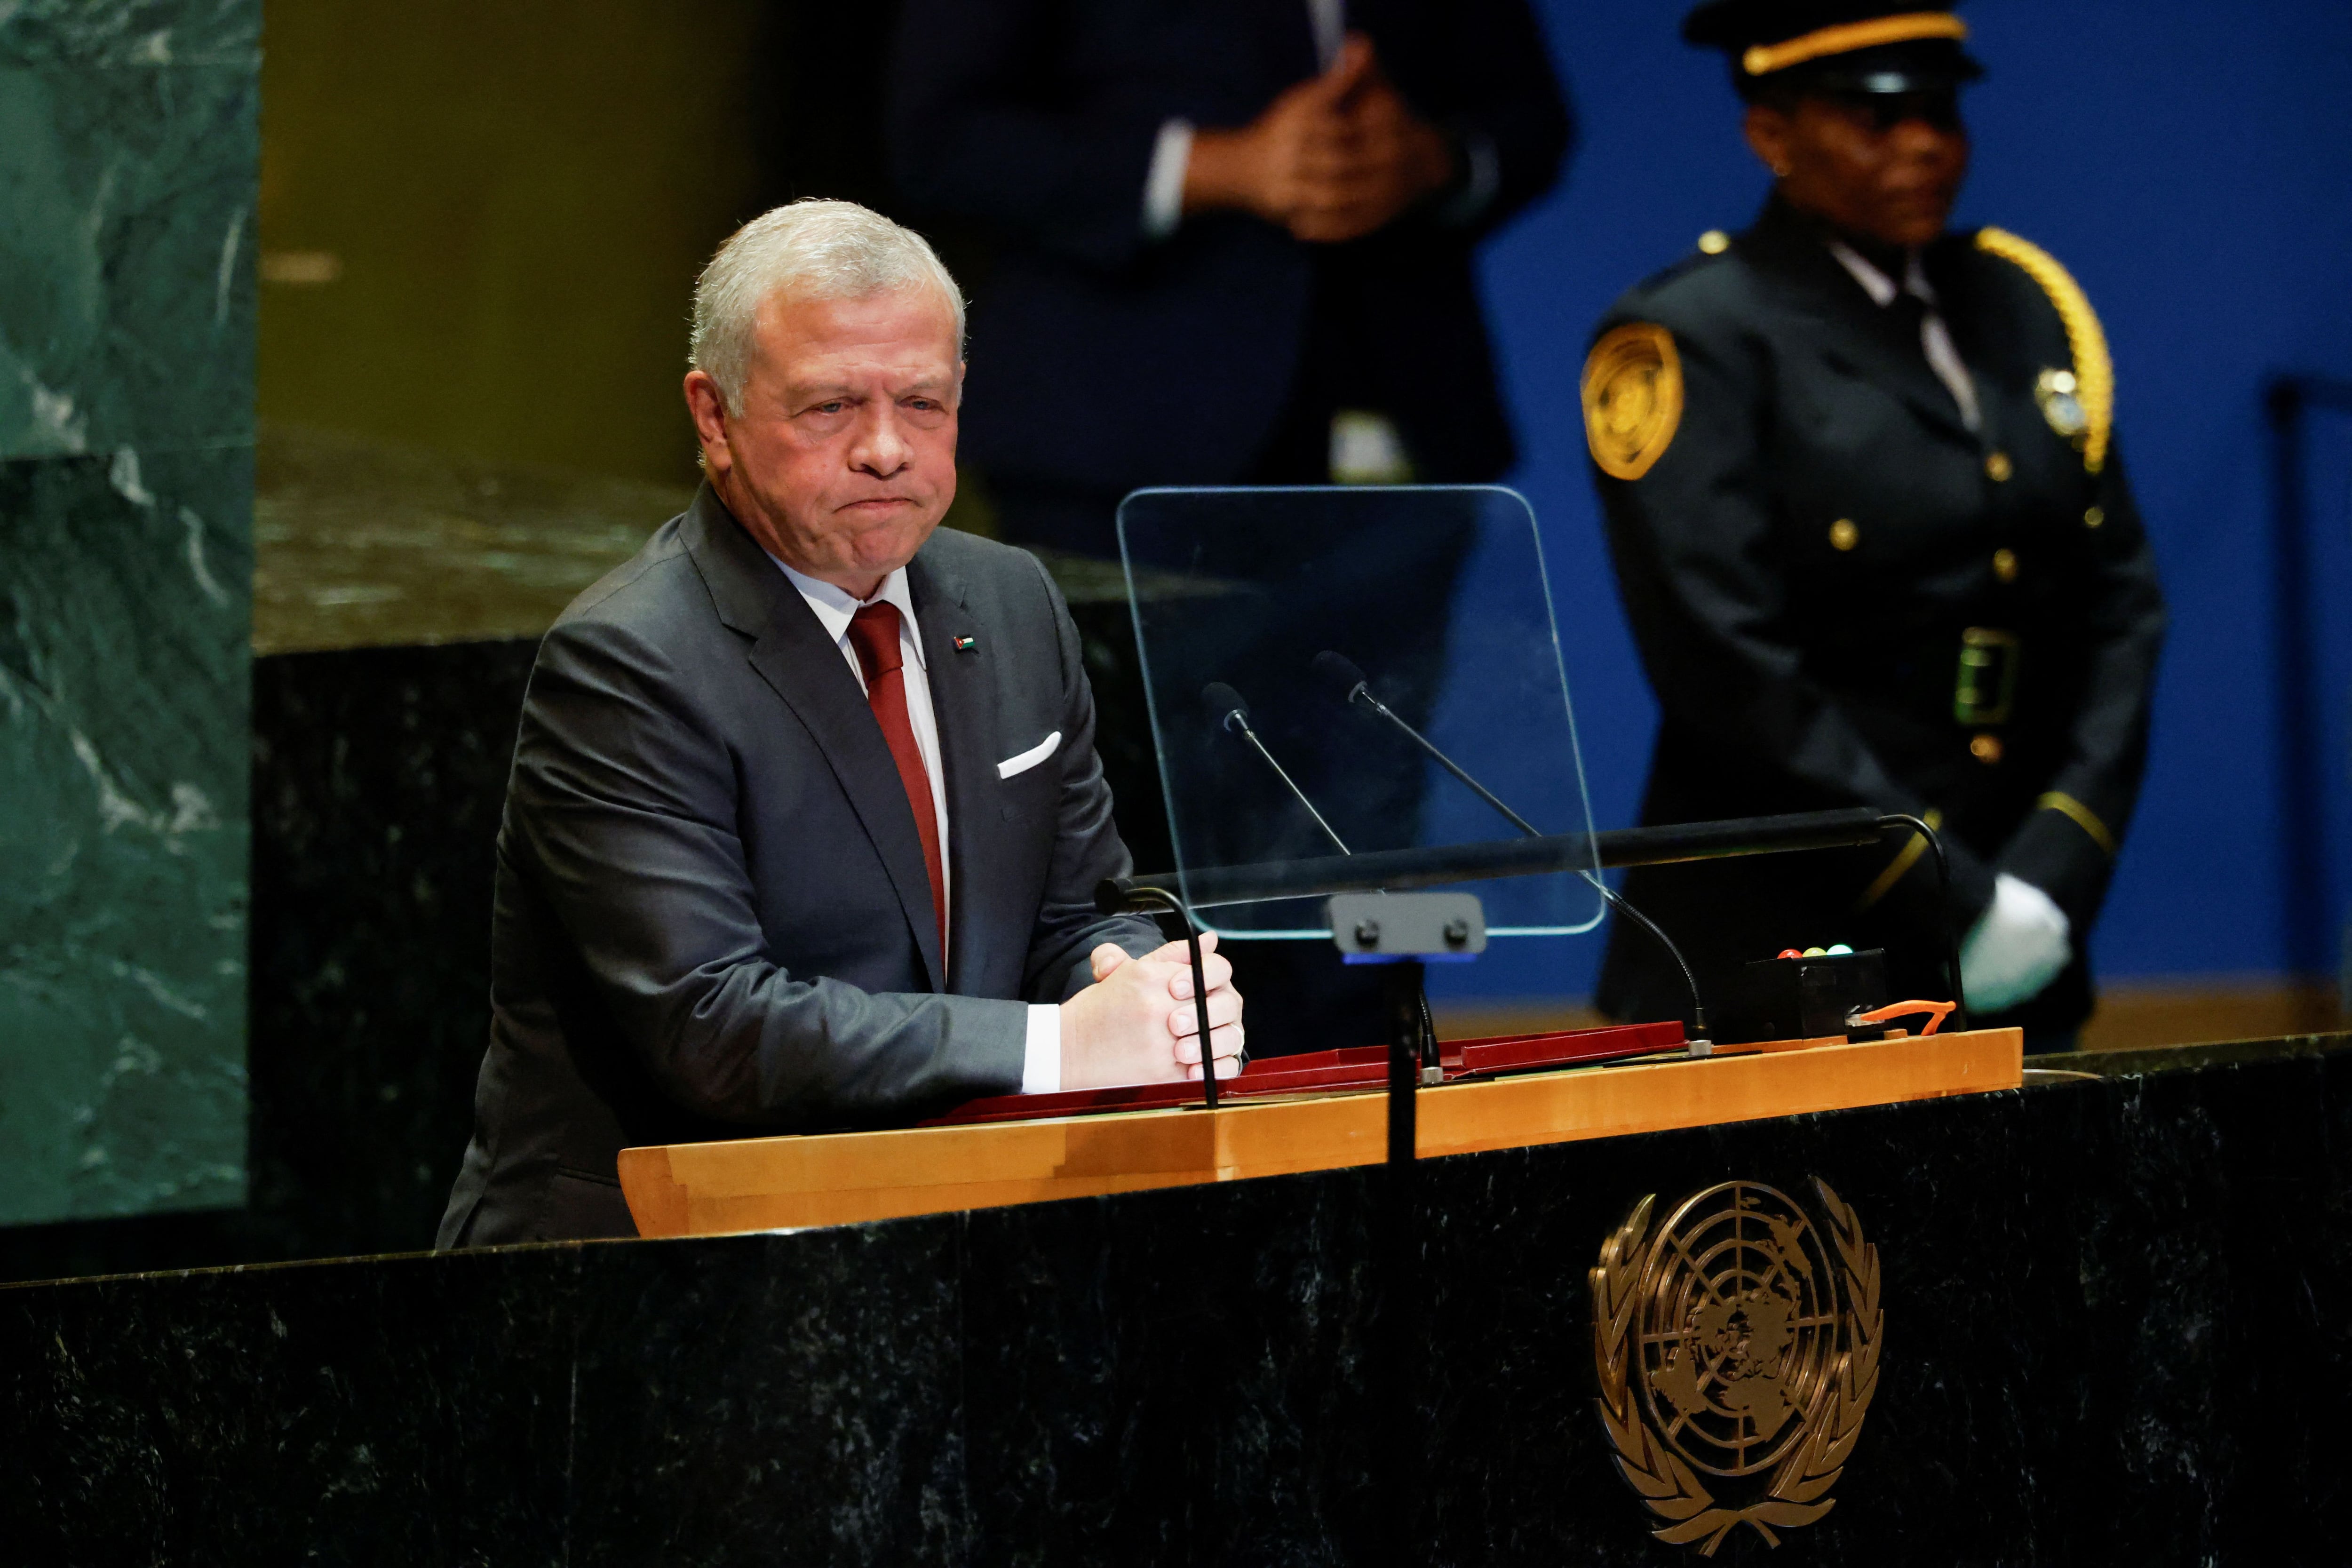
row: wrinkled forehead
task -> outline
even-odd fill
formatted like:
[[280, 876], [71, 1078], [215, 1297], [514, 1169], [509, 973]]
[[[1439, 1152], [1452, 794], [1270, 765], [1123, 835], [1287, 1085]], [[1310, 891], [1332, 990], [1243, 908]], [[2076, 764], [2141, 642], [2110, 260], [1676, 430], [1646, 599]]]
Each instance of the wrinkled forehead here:
[[796, 384], [813, 378], [830, 380], [845, 377], [893, 383], [954, 382], [960, 371], [955, 317], [951, 306], [935, 287], [917, 284], [854, 296], [831, 295], [788, 287], [772, 291], [762, 301], [758, 314], [757, 348], [763, 370]]

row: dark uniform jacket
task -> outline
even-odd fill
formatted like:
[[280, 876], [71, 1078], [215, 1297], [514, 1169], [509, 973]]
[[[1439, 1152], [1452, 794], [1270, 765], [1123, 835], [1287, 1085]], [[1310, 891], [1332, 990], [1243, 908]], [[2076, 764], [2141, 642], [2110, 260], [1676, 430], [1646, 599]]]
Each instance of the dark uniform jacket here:
[[[1682, 406], [1665, 447], [1637, 479], [1597, 476], [1624, 604], [1663, 714], [1642, 819], [1653, 824], [1864, 805], [1934, 821], [1949, 848], [1960, 931], [1986, 909], [2001, 871], [2048, 892], [2072, 921], [2074, 963], [2049, 989], [2000, 1021], [2063, 1032], [2089, 1013], [2084, 952], [2140, 783], [2164, 611], [2149, 547], [2119, 460], [2084, 412], [2106, 371], [2095, 321], [2053, 262], [2007, 237], [1948, 236], [1924, 252], [1921, 264], [1979, 395], [1982, 428], [1973, 433], [1922, 352], [1916, 308], [1880, 307], [1829, 251], [1823, 232], [1777, 201], [1722, 253], [1694, 258], [1628, 292], [1601, 323], [1600, 340], [1633, 322], [1665, 328], [1679, 363]], [[1882, 847], [1652, 869], [1629, 878], [1627, 897], [1673, 933], [1705, 975], [1797, 946], [1887, 946], [1898, 996], [1947, 996], [1933, 865], [1916, 837]], [[1620, 922], [1603, 964], [1601, 1005], [1622, 1016], [1685, 1014], [1684, 985], [1662, 952]], [[2058, 300], [2072, 295], [2074, 337]]]
[[[707, 487], [634, 558], [574, 601], [542, 642], [528, 688], [497, 854], [490, 1041], [478, 1087], [475, 1132], [439, 1233], [444, 1247], [635, 1233], [615, 1181], [622, 1147], [787, 1131], [900, 1124], [972, 1097], [1016, 1091], [1024, 1072], [1028, 1003], [1059, 1003], [1090, 982], [1089, 952], [1106, 940], [1144, 952], [1160, 941], [1149, 921], [1098, 916], [1091, 898], [1097, 880], [1129, 870], [1093, 747], [1093, 703], [1067, 608], [1034, 556], [967, 534], [940, 530], [907, 568], [935, 709], [950, 818], [950, 930], [944, 964], [919, 837], [898, 768], [858, 681], [807, 604]], [[997, 765], [1059, 734], [1048, 760], [1003, 778]]]
[[1259, 458], [1293, 395], [1314, 311], [1339, 308], [1365, 357], [1347, 405], [1390, 412], [1425, 479], [1495, 478], [1513, 458], [1471, 270], [1474, 241], [1550, 186], [1570, 140], [1569, 116], [1541, 34], [1525, 0], [1355, 0], [1347, 23], [1372, 37], [1384, 70], [1418, 110], [1490, 157], [1493, 196], [1466, 226], [1413, 215], [1350, 245], [1309, 247], [1254, 216], [1215, 212], [1156, 242], [1143, 232], [1145, 184], [1161, 125], [1177, 117], [1208, 129], [1241, 127], [1318, 68], [1307, 0], [908, 0], [889, 66], [892, 164], [905, 199], [926, 214], [978, 221], [1000, 246], [974, 310], [964, 453], [997, 481], [1116, 499], [1139, 485], [1234, 483]]

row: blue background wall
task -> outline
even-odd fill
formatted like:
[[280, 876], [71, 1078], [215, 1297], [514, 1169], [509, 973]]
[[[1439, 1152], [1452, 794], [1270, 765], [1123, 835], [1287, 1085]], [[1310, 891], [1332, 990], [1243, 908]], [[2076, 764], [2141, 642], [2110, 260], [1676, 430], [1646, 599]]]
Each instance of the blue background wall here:
[[[2352, 375], [2352, 10], [2338, 0], [2273, 0], [2260, 6], [2140, 0], [1979, 0], [1963, 10], [1990, 75], [1967, 99], [1977, 156], [1958, 222], [2000, 224], [2045, 246], [2074, 271], [2104, 317], [2118, 367], [2119, 434], [2174, 605], [2148, 784], [2095, 948], [2105, 975], [2276, 972], [2298, 966], [2284, 912], [2288, 853], [2276, 826], [2278, 729], [2272, 637], [2272, 482], [2263, 389], [2282, 370]], [[1688, 253], [1701, 231], [1745, 226], [1767, 185], [1738, 134], [1738, 106], [1719, 58], [1687, 49], [1675, 37], [1682, 5], [1608, 6], [1541, 0], [1555, 54], [1577, 105], [1581, 143], [1563, 187], [1486, 247], [1484, 277], [1525, 454], [1517, 479], [1542, 519], [1598, 825], [1633, 822], [1655, 718], [1609, 575], [1582, 442], [1577, 382], [1591, 324], [1626, 285]], [[2315, 419], [2309, 475], [2317, 568], [2307, 586], [2322, 633], [2320, 758], [2336, 835], [2320, 847], [2337, 922], [2347, 879], [2343, 702], [2352, 681], [2339, 626], [2352, 586], [2345, 547], [2352, 415]], [[1448, 990], [1589, 994], [1601, 943], [1589, 939], [1495, 955]], [[2336, 946], [2305, 933], [2301, 963]]]

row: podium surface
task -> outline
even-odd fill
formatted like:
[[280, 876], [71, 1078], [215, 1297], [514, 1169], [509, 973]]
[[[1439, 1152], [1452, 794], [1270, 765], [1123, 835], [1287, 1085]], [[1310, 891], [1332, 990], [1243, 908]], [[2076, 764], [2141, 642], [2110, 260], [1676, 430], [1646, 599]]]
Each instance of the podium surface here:
[[[621, 1183], [642, 1236], [677, 1237], [839, 1224], [1372, 1164], [1385, 1158], [1386, 1096], [1375, 1090], [1256, 1103], [843, 1134], [763, 1138], [628, 1149], [619, 1158]], [[1424, 1089], [1417, 1093], [1416, 1150], [1428, 1158], [2011, 1089], [2021, 1083], [2021, 1034], [2004, 1029], [1555, 1071]]]

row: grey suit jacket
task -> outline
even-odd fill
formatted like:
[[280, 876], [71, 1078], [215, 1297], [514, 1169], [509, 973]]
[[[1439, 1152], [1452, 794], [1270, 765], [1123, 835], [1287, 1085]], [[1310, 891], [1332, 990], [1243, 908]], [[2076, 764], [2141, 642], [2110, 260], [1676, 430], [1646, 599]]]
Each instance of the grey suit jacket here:
[[[574, 601], [542, 642], [525, 699], [499, 840], [493, 930], [492, 1029], [478, 1087], [475, 1131], [439, 1232], [441, 1247], [635, 1233], [617, 1187], [616, 1152], [625, 1146], [774, 1132], [902, 1124], [972, 1097], [1016, 1091], [1024, 1068], [1027, 1004], [1060, 1002], [1089, 982], [1088, 953], [1104, 940], [1140, 953], [1160, 940], [1149, 921], [1098, 917], [1090, 898], [1097, 879], [1129, 869], [1094, 748], [1094, 711], [1076, 634], [1057, 589], [1027, 553], [950, 530], [937, 531], [908, 569], [938, 722], [950, 824], [950, 960], [942, 964], [919, 838], [891, 754], [854, 675], [802, 597], [707, 487], [634, 558]], [[1002, 780], [995, 765], [1061, 732], [1047, 761]]]

